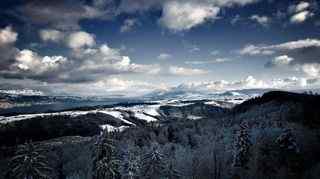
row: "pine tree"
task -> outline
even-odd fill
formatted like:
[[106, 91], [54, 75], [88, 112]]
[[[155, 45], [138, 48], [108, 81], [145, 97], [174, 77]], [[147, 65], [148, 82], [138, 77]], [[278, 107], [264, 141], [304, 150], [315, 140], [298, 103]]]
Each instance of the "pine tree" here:
[[237, 133], [237, 135], [235, 140], [235, 144], [234, 163], [234, 167], [238, 167], [246, 169], [248, 169], [248, 167], [247, 165], [249, 161], [250, 157], [250, 146], [252, 145], [250, 141], [250, 137], [248, 131], [248, 126], [246, 123], [242, 123], [241, 125], [240, 123], [240, 129]]
[[295, 139], [292, 133], [292, 130], [290, 129], [285, 129], [282, 134], [278, 137], [276, 141], [279, 145], [282, 150], [288, 152], [292, 152], [297, 153], [299, 152], [299, 148], [298, 147]]
[[285, 162], [285, 164], [288, 168], [288, 178], [298, 178], [302, 175], [301, 171], [303, 171], [303, 167], [302, 164], [303, 158], [301, 154], [295, 138], [293, 134], [291, 129], [285, 129], [282, 134], [278, 137], [276, 141], [279, 146], [281, 150], [280, 154], [283, 158]]
[[170, 161], [165, 172], [168, 179], [179, 179], [181, 177], [181, 173], [176, 169], [174, 165], [173, 160], [170, 160]]
[[121, 175], [123, 179], [132, 179], [137, 178], [140, 176], [141, 168], [140, 164], [140, 160], [139, 156], [136, 156], [133, 152], [129, 151], [123, 155], [123, 159], [122, 163], [120, 167]]
[[94, 174], [93, 178], [98, 179], [112, 179], [119, 175], [118, 174], [119, 160], [116, 159], [115, 154], [114, 140], [110, 138], [110, 136], [107, 130], [104, 130], [101, 136], [99, 136], [97, 141], [96, 144], [96, 149], [94, 155], [94, 169], [93, 167]]
[[166, 165], [164, 159], [165, 161], [165, 156], [161, 153], [159, 145], [156, 143], [157, 144], [152, 144], [150, 151], [146, 152], [148, 153], [144, 155], [142, 159], [142, 170], [143, 178], [150, 179], [159, 179], [157, 178], [165, 177]]
[[35, 147], [31, 142], [29, 142], [17, 148], [16, 155], [11, 159], [9, 167], [10, 166], [9, 176], [13, 178], [34, 179], [47, 179], [52, 178], [48, 175], [50, 174], [52, 170], [49, 166], [47, 158], [43, 155], [42, 156], [41, 151], [40, 149]]

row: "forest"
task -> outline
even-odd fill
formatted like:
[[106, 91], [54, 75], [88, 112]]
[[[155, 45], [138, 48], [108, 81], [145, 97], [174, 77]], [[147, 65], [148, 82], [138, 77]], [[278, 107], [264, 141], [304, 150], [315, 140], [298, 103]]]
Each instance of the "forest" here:
[[[316, 179], [320, 174], [320, 142], [319, 119], [320, 111], [317, 104], [320, 100], [320, 96], [315, 94], [303, 94], [274, 91], [249, 100], [230, 109], [220, 110], [218, 115], [198, 109], [200, 104], [193, 106], [194, 110], [203, 113], [204, 118], [197, 120], [191, 120], [169, 115], [156, 122], [151, 122], [129, 127], [123, 131], [99, 131], [94, 127], [94, 122], [90, 123], [92, 130], [68, 130], [73, 132], [68, 133], [61, 130], [54, 130], [54, 132], [62, 132], [60, 136], [38, 137], [25, 138], [13, 143], [3, 143], [4, 139], [1, 139], [0, 172], [0, 178], [17, 178], [36, 179], [41, 178], [64, 179], [184, 179], [247, 179], [262, 178], [269, 179], [273, 178], [280, 179], [286, 178], [301, 179]], [[66, 128], [72, 126], [88, 125], [79, 123], [64, 125], [58, 125], [47, 129], [52, 130], [56, 127]], [[109, 122], [102, 116], [93, 120], [96, 116], [91, 116], [86, 120]], [[0, 126], [2, 134], [11, 127]], [[18, 129], [23, 133], [22, 124]], [[50, 122], [46, 125], [54, 125], [54, 122]]]

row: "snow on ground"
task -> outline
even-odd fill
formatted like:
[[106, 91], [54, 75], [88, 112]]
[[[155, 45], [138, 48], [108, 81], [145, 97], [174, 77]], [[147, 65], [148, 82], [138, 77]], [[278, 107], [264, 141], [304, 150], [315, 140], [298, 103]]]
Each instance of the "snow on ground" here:
[[139, 112], [135, 112], [134, 114], [136, 118], [147, 121], [148, 122], [157, 121], [157, 119], [153, 117], [149, 116]]
[[68, 111], [66, 112], [51, 113], [47, 113], [33, 114], [21, 115], [6, 117], [0, 116], [0, 124], [2, 123], [6, 124], [4, 123], [12, 122], [16, 121], [29, 119], [37, 117], [51, 116], [66, 115], [73, 117], [79, 116], [81, 115], [85, 115], [91, 112], [87, 111]]
[[121, 132], [128, 128], [129, 128], [129, 126], [125, 126], [115, 127], [111, 125], [107, 124], [106, 125], [102, 125], [100, 126], [102, 130], [108, 129], [107, 130], [108, 132], [112, 132], [116, 131]]
[[125, 119], [124, 118], [121, 112], [120, 111], [116, 111], [111, 109], [105, 109], [103, 110], [99, 110], [98, 112], [106, 114], [113, 116], [113, 117], [121, 120], [125, 123], [132, 125], [136, 125], [135, 124]]
[[8, 117], [0, 116], [0, 124], [3, 123], [13, 122], [16, 121], [30, 119], [36, 117], [52, 116], [65, 115], [73, 117], [89, 114], [89, 113], [93, 114], [98, 112], [110, 115], [116, 118], [121, 120], [126, 123], [131, 125], [135, 125], [135, 124], [125, 119], [124, 118], [122, 113], [121, 110], [128, 111], [132, 111], [137, 118], [148, 122], [152, 121], [156, 121], [157, 119], [151, 116], [161, 116], [158, 112], [160, 105], [136, 105], [138, 106], [128, 107], [124, 107], [108, 108], [99, 110], [85, 111], [71, 111], [52, 113], [48, 113], [32, 114], [22, 115], [12, 116]]
[[224, 101], [235, 104], [239, 104], [243, 103], [246, 99], [240, 99], [242, 100], [238, 99], [231, 99], [227, 100]]
[[139, 119], [144, 120], [148, 122], [157, 121], [157, 119], [151, 116], [160, 116], [159, 112], [158, 114], [158, 110], [160, 106], [161, 105], [139, 105], [131, 107], [127, 108], [125, 107], [120, 107], [114, 108], [120, 110], [129, 111], [133, 112], [135, 117]]
[[179, 107], [188, 106], [193, 104], [195, 103], [177, 103], [171, 104], [173, 103], [168, 103], [169, 106], [174, 106]]
[[188, 115], [188, 117], [187, 118], [191, 120], [195, 120], [202, 119], [202, 117], [193, 115]]
[[215, 101], [207, 101], [209, 102], [206, 102], [203, 104], [216, 106], [222, 106]]

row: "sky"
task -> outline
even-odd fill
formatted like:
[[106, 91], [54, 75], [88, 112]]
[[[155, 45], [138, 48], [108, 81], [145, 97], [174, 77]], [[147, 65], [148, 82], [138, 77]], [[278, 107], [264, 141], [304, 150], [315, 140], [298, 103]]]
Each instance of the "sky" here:
[[216, 92], [228, 90], [254, 88], [302, 89], [319, 88], [320, 68], [320, 4], [315, 0], [306, 1], [283, 0], [126, 0], [1, 0], [0, 5], [0, 89], [29, 89], [42, 91], [47, 94], [59, 94], [92, 96], [137, 96], [156, 91], [166, 91], [174, 89], [201, 90]]

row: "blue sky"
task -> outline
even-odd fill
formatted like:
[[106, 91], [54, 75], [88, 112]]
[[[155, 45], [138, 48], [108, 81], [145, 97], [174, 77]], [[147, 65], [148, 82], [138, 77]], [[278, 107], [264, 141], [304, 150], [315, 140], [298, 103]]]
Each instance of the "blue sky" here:
[[25, 1], [6, 0], [0, 2], [0, 88], [24, 88], [39, 90], [52, 94], [93, 95], [140, 95], [156, 90], [170, 90], [178, 86], [190, 89], [217, 91], [248, 88], [281, 88], [286, 89], [317, 88], [320, 75], [320, 46], [319, 31], [320, 25], [319, 4], [314, 0], [307, 1], [245, 0], [100, 0], [80, 1], [72, 0], [62, 1], [33, 0]]

